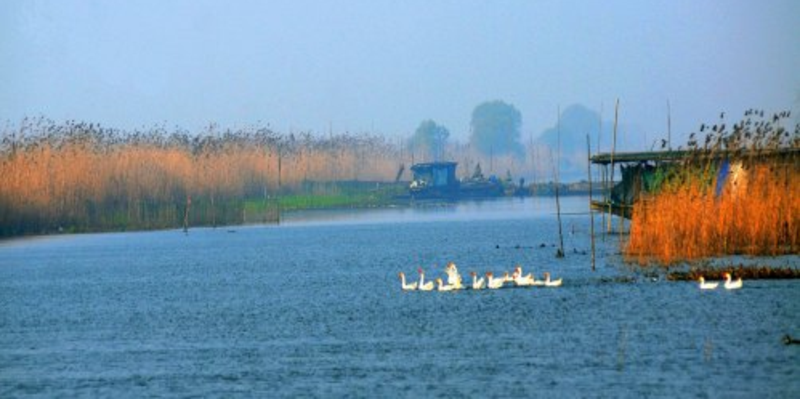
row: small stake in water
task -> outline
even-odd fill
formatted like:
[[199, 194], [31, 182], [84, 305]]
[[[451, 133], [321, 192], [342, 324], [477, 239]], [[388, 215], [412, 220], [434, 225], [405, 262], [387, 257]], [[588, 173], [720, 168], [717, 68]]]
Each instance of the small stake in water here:
[[184, 213], [183, 230], [185, 234], [188, 234], [189, 217], [189, 213], [191, 205], [191, 196], [187, 195], [185, 211]]
[[560, 182], [559, 181], [560, 145], [560, 106], [558, 107], [557, 132], [557, 158], [554, 172], [555, 178], [555, 194], [557, 209], [557, 213], [559, 237], [559, 248], [556, 253], [556, 258], [562, 258], [565, 256], [564, 251], [562, 226], [560, 214], [559, 187]]
[[595, 271], [595, 248], [594, 225], [594, 215], [592, 209], [592, 187], [591, 164], [591, 154], [590, 139], [589, 134], [586, 135], [587, 143], [587, 165], [588, 173], [589, 195], [589, 211], [591, 220], [590, 223], [591, 251], [591, 259], [592, 271]]

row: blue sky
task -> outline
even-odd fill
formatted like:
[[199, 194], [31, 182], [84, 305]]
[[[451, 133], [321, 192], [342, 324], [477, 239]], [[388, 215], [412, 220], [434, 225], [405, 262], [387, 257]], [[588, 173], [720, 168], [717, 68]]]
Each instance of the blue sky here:
[[612, 119], [614, 99], [620, 98], [620, 122], [654, 138], [666, 131], [666, 101], [671, 103], [674, 136], [686, 135], [702, 122], [715, 121], [722, 110], [735, 117], [752, 106], [776, 111], [800, 107], [800, 2], [788, 0], [744, 1], [469, 1], [187, 1], [30, 1], [4, 0], [0, 10], [0, 121], [13, 124], [25, 117], [42, 115], [56, 120], [77, 119], [127, 129], [163, 124], [197, 130], [212, 122], [228, 127], [268, 124], [278, 131], [292, 130], [370, 132], [392, 136], [410, 136], [421, 120], [431, 118], [449, 128], [453, 138], [467, 140], [471, 110], [482, 101], [500, 99], [515, 105], [523, 115], [523, 137], [535, 137], [555, 123], [557, 110], [578, 102]]

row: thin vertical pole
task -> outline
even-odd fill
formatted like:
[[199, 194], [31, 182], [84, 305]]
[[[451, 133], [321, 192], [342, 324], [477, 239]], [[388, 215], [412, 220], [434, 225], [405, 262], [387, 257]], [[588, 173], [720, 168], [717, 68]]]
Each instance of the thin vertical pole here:
[[671, 152], [672, 149], [671, 144], [671, 109], [669, 100], [667, 100], [667, 113], [668, 111], [667, 118], [667, 132], [668, 138], [667, 140], [668, 144], [668, 148]]
[[586, 135], [587, 145], [587, 166], [589, 189], [589, 210], [591, 222], [590, 223], [591, 251], [591, 259], [592, 271], [595, 271], [595, 245], [594, 222], [594, 214], [592, 208], [592, 186], [591, 163], [591, 155], [590, 138], [589, 134]]
[[191, 195], [187, 195], [186, 204], [184, 215], [183, 228], [184, 233], [188, 234], [189, 220], [189, 215], [191, 204]]
[[560, 258], [565, 256], [563, 241], [563, 236], [560, 209], [559, 189], [560, 181], [559, 177], [560, 159], [560, 105], [558, 108], [557, 131], [557, 157], [554, 169], [555, 181], [555, 193], [557, 209], [557, 213], [559, 237], [559, 251], [557, 252], [556, 257]]
[[[600, 155], [602, 137], [603, 117], [604, 104], [601, 101], [600, 114], [598, 120], [598, 129], [597, 148], [596, 152]], [[601, 187], [603, 201], [605, 204], [607, 200], [605, 192], [606, 182], [606, 169], [605, 164], [600, 172], [602, 173], [601, 180]], [[601, 226], [604, 226], [606, 223], [606, 212], [601, 212], [602, 221], [601, 222]], [[603, 237], [605, 240], [605, 233]]]
[[[607, 189], [608, 184], [607, 181], [607, 164], [603, 164], [601, 171], [601, 187], [603, 202], [603, 207], [605, 207], [608, 202]], [[602, 228], [602, 226], [606, 226], [606, 211], [604, 210], [601, 212], [602, 216], [602, 220], [601, 228], [603, 240], [604, 243], [607, 235], [606, 229]]]
[[608, 184], [609, 188], [609, 192], [608, 209], [609, 215], [607, 229], [610, 234], [613, 216], [612, 218], [611, 188], [613, 188], [614, 180], [614, 156], [616, 144], [616, 140], [618, 123], [618, 117], [619, 99], [616, 100], [615, 110], [614, 125], [613, 134], [612, 149], [610, 159], [610, 165], [611, 169], [610, 174], [610, 178]]

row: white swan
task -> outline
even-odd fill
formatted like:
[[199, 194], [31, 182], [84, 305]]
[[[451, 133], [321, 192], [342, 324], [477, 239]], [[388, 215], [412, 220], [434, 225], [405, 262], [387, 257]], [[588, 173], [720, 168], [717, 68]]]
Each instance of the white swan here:
[[712, 290], [717, 288], [719, 284], [718, 282], [706, 282], [703, 276], [698, 277], [699, 284], [699, 288], [702, 290]]
[[418, 268], [418, 272], [420, 276], [419, 284], [418, 286], [418, 290], [423, 291], [432, 291], [434, 288], [434, 282], [432, 281], [425, 283], [424, 278], [424, 271], [420, 268]]
[[724, 288], [729, 290], [738, 289], [742, 288], [742, 280], [743, 279], [739, 278], [735, 281], [732, 281], [732, 277], [731, 277], [730, 273], [724, 273], [726, 280], [724, 284]]
[[550, 273], [545, 271], [544, 275], [545, 277], [544, 286], [549, 287], [558, 287], [562, 285], [562, 278], [560, 278], [556, 280], [551, 280], [550, 277]]
[[418, 282], [408, 283], [406, 283], [406, 280], [405, 275], [403, 272], [399, 272], [398, 274], [401, 280], [401, 289], [404, 291], [411, 291], [416, 290], [418, 286]]
[[459, 289], [454, 285], [449, 284], [445, 285], [444, 286], [443, 281], [440, 277], [436, 279], [437, 286], [437, 290], [440, 291], [451, 291]]
[[495, 279], [492, 272], [488, 272], [486, 273], [487, 279], [487, 288], [491, 289], [495, 289], [502, 288], [505, 282], [505, 278], [501, 278]]
[[455, 263], [451, 262], [446, 266], [445, 271], [447, 275], [447, 284], [452, 285], [458, 288], [463, 288], [461, 275], [459, 274]]
[[483, 289], [485, 286], [485, 280], [483, 277], [479, 278], [477, 277], [477, 273], [473, 271], [474, 272], [469, 272], [473, 279], [472, 288], [472, 289], [477, 290]]
[[533, 277], [532, 273], [527, 273], [529, 274], [523, 276], [522, 266], [518, 265], [515, 268], [514, 275], [513, 273], [512, 277], [519, 278], [527, 280], [531, 280], [534, 278]]
[[512, 276], [512, 279], [517, 286], [530, 286], [534, 285], [535, 281], [533, 275], [529, 273], [528, 275], [522, 276], [522, 270], [521, 266], [517, 266]]

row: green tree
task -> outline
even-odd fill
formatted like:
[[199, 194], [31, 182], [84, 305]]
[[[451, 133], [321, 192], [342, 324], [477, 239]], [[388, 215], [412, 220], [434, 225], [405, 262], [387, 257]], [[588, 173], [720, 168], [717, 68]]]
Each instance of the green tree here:
[[436, 123], [435, 121], [429, 119], [421, 122], [414, 135], [411, 139], [411, 144], [412, 148], [424, 151], [429, 160], [438, 161], [444, 159], [444, 150], [446, 142], [450, 134], [449, 130], [445, 127]]
[[522, 118], [520, 112], [512, 105], [499, 100], [481, 103], [473, 110], [471, 122], [472, 130], [470, 140], [471, 144], [481, 152], [488, 155], [504, 155], [509, 153], [519, 156], [523, 156], [524, 150], [520, 142]]

